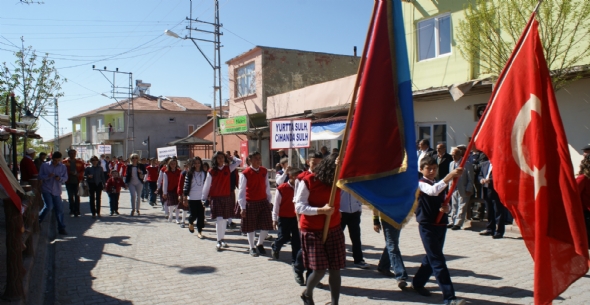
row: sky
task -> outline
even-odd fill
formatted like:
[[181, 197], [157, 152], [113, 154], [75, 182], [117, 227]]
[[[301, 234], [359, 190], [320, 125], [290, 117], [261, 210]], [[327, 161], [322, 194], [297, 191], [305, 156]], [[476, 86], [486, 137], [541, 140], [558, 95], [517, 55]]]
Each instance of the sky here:
[[[190, 14], [190, 0], [105, 0], [98, 1], [76, 0], [43, 0], [43, 4], [23, 4], [16, 0], [1, 0], [0, 5], [0, 62], [13, 63], [17, 58], [13, 55], [21, 46], [21, 36], [25, 47], [32, 46], [39, 55], [48, 53], [60, 75], [68, 80], [62, 87], [64, 95], [59, 101], [59, 117], [60, 135], [72, 131], [70, 117], [115, 102], [101, 94], [110, 96], [111, 84], [100, 72], [92, 70], [92, 66], [133, 73], [133, 78], [151, 84], [150, 94], [158, 96], [188, 96], [203, 104], [213, 104], [213, 70], [195, 46], [188, 40], [177, 39], [163, 34], [168, 28], [182, 37], [188, 34], [186, 17]], [[362, 50], [373, 4], [371, 0], [219, 0], [221, 29], [222, 93], [222, 100], [228, 100], [228, 77], [226, 61], [258, 45], [330, 53], [352, 55], [354, 46]], [[212, 22], [214, 18], [214, 0], [192, 0], [193, 19]], [[40, 118], [39, 134], [46, 140], [54, 138], [53, 116]], [[201, 42], [200, 46], [209, 58], [213, 59], [213, 43]], [[192, 36], [212, 40], [214, 35], [202, 33]], [[205, 31], [213, 27], [202, 26]]]

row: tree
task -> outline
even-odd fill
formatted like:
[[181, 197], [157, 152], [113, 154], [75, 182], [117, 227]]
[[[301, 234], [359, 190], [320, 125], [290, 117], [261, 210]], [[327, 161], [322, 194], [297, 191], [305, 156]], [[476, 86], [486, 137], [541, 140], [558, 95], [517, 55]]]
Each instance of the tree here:
[[[479, 77], [486, 75], [494, 79], [498, 77], [509, 58], [514, 47], [521, 35], [531, 14], [538, 3], [538, 0], [477, 0], [472, 3], [468, 4], [465, 10], [465, 19], [459, 22], [457, 36], [459, 49], [463, 57], [479, 68]], [[552, 73], [553, 83], [556, 90], [564, 87], [568, 82], [580, 78], [584, 72], [582, 65], [586, 64], [590, 54], [590, 40], [588, 36], [590, 32], [590, 1], [584, 0], [545, 0], [539, 7], [537, 18], [539, 22], [539, 30], [548, 66]]]
[[[62, 84], [68, 80], [61, 77], [54, 66], [54, 61], [50, 59], [47, 54], [40, 58], [30, 46], [25, 48], [23, 39], [23, 45], [21, 49], [13, 54], [18, 58], [13, 63], [9, 64], [4, 61], [0, 69], [0, 87], [2, 91], [9, 92], [14, 91], [17, 96], [17, 122], [23, 116], [29, 114], [38, 118], [39, 116], [46, 115], [48, 107], [53, 107], [56, 99], [65, 95], [61, 92]], [[37, 125], [37, 120], [35, 123], [25, 128], [26, 132], [23, 141], [23, 152], [27, 149], [28, 136], [29, 132], [35, 129]]]

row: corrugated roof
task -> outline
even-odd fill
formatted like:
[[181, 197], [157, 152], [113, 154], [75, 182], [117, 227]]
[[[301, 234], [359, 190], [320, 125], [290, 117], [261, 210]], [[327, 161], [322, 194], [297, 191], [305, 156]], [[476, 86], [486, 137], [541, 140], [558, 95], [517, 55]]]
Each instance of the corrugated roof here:
[[[144, 96], [134, 98], [133, 103], [134, 111], [169, 111], [173, 112], [196, 111], [211, 111], [212, 109], [200, 103], [189, 97], [171, 97], [173, 96], [162, 97], [161, 102], [162, 109], [158, 108], [158, 97], [149, 95], [142, 95]], [[123, 100], [118, 103], [113, 103], [75, 116], [68, 119], [70, 120], [95, 114], [111, 110], [117, 110], [122, 111], [127, 109], [127, 100]], [[165, 98], [171, 99], [169, 101]]]

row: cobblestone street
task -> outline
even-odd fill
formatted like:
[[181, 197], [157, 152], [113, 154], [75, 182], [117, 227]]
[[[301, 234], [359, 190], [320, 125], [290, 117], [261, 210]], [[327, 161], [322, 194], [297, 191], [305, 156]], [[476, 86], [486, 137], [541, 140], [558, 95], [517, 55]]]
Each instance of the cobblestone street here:
[[[121, 195], [120, 216], [109, 216], [108, 201], [104, 194], [102, 202], [102, 218], [94, 220], [90, 217], [88, 198], [82, 198], [83, 217], [65, 219], [69, 236], [56, 238], [55, 268], [56, 304], [301, 304], [299, 295], [303, 289], [295, 283], [290, 265], [290, 246], [284, 247], [279, 261], [271, 261], [268, 256], [252, 257], [247, 254], [247, 240], [237, 231], [230, 231], [226, 237], [230, 247], [219, 254], [215, 248], [215, 226], [210, 221], [204, 229], [206, 239], [202, 240], [176, 224], [167, 222], [160, 206], [154, 208], [142, 202], [141, 216], [129, 216], [129, 194], [125, 191]], [[479, 236], [475, 230], [448, 231], [445, 252], [458, 297], [467, 299], [470, 304], [532, 304], [533, 262], [519, 235], [509, 231], [502, 240]], [[341, 304], [442, 304], [442, 296], [433, 278], [427, 286], [434, 294], [429, 298], [398, 289], [395, 280], [387, 278], [376, 272], [376, 266], [384, 245], [383, 236], [372, 231], [371, 213], [365, 209], [362, 220], [362, 239], [365, 258], [371, 269], [363, 270], [353, 267], [348, 236], [347, 241], [348, 268], [343, 270]], [[415, 221], [411, 221], [402, 231], [400, 244], [403, 257], [410, 277], [415, 273], [424, 254]], [[582, 304], [590, 302], [590, 276], [586, 275], [567, 290], [555, 303], [562, 304]], [[324, 304], [330, 300], [328, 290], [315, 289], [315, 304]], [[270, 241], [264, 244], [270, 254]], [[327, 285], [327, 276], [322, 282]]]

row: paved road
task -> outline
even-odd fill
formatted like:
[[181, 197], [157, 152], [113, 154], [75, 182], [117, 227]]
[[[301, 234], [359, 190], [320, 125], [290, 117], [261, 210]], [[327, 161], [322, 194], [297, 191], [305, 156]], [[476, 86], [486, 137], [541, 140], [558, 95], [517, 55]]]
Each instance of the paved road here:
[[[141, 216], [129, 217], [129, 195], [126, 191], [121, 196], [121, 216], [109, 217], [107, 197], [103, 198], [103, 218], [91, 220], [87, 198], [83, 198], [83, 217], [66, 219], [69, 236], [56, 240], [56, 304], [301, 304], [299, 298], [302, 288], [295, 284], [288, 260], [290, 248], [283, 248], [280, 261], [272, 261], [265, 257], [252, 258], [247, 253], [247, 240], [237, 232], [230, 232], [227, 238], [230, 248], [218, 254], [215, 249], [215, 231], [213, 223], [209, 223], [204, 230], [206, 239], [201, 240], [187, 230], [165, 220], [162, 211], [143, 203]], [[457, 295], [468, 300], [470, 304], [532, 304], [533, 264], [522, 240], [516, 235], [508, 233], [506, 239], [498, 240], [479, 236], [475, 230], [448, 231], [445, 251]], [[398, 290], [394, 280], [383, 277], [374, 270], [384, 245], [383, 236], [372, 231], [371, 215], [367, 210], [362, 217], [362, 227], [365, 259], [371, 266], [371, 270], [361, 270], [353, 267], [349, 244], [347, 238], [348, 268], [343, 271], [341, 304], [442, 304], [442, 296], [433, 278], [427, 287], [434, 292], [430, 298]], [[424, 254], [415, 223], [411, 222], [401, 233], [401, 250], [410, 276], [415, 273]], [[586, 275], [566, 291], [555, 304], [590, 304], [590, 276]], [[316, 289], [315, 298], [317, 305], [329, 302], [329, 291]]]

